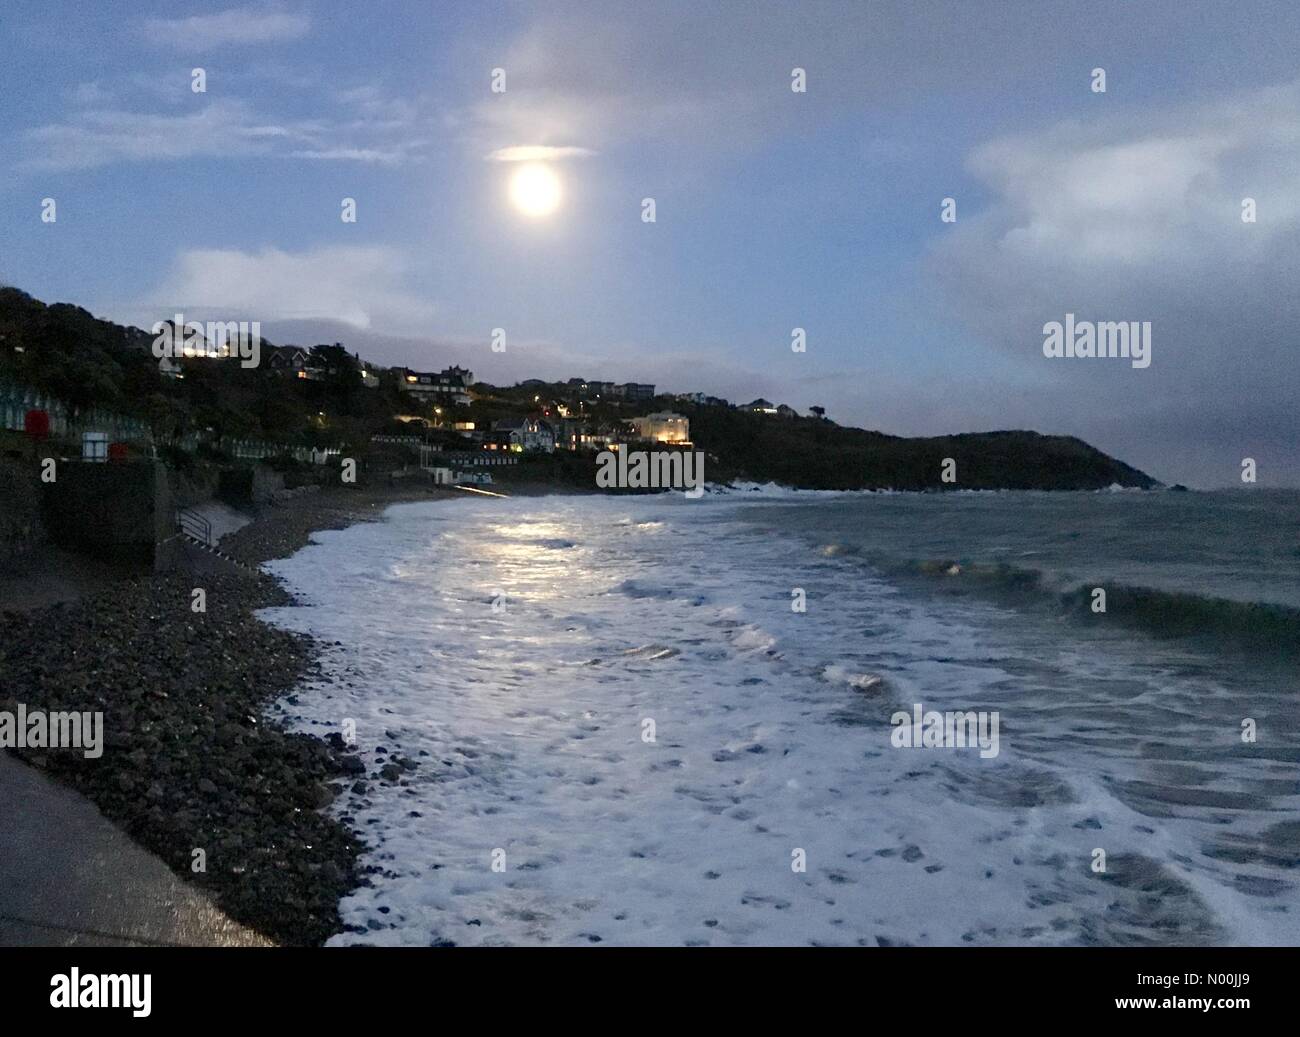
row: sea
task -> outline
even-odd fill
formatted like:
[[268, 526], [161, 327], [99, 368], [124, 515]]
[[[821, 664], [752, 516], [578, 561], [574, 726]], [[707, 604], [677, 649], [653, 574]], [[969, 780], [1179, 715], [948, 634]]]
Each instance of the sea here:
[[[822, 493], [749, 486], [704, 495], [476, 497], [395, 505], [378, 521], [320, 533], [295, 556], [269, 564], [299, 603], [261, 613], [267, 621], [315, 636], [324, 647], [321, 672], [278, 709], [295, 730], [352, 735], [370, 773], [396, 762], [398, 780], [369, 777], [332, 808], [365, 841], [365, 884], [341, 900], [338, 945], [1117, 945], [1300, 944], [1300, 492]], [[910, 744], [898, 735], [917, 710], [997, 717], [997, 747]]]

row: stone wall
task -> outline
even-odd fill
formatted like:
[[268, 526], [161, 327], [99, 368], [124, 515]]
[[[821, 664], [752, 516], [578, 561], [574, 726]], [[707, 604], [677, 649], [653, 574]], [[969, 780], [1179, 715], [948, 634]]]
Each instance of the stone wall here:
[[285, 486], [285, 476], [269, 468], [262, 466], [228, 469], [221, 472], [218, 495], [223, 501], [236, 507], [243, 507], [272, 500]]
[[50, 542], [76, 550], [93, 552], [124, 560], [136, 559], [153, 567], [157, 546], [172, 536], [175, 526], [174, 507], [164, 467], [153, 462], [95, 463], [64, 461], [58, 465], [56, 481], [43, 485], [43, 519]]
[[41, 486], [35, 461], [4, 458], [0, 460], [0, 558], [8, 558], [44, 541], [45, 533], [41, 505]]
[[167, 479], [172, 498], [176, 507], [193, 507], [209, 501], [218, 494], [219, 480], [224, 477], [224, 472], [214, 467], [197, 465], [184, 470], [167, 469]]

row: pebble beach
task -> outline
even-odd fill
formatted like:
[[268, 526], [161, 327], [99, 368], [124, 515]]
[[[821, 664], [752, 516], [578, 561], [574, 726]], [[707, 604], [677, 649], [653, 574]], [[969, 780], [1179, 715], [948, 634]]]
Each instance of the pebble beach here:
[[[268, 626], [254, 616], [258, 609], [293, 603], [276, 579], [256, 568], [263, 562], [292, 554], [308, 542], [311, 532], [376, 519], [390, 503], [449, 495], [420, 486], [367, 489], [340, 488], [286, 500], [259, 510], [254, 521], [222, 540], [221, 549], [242, 567], [195, 551], [189, 563], [170, 573], [90, 581], [77, 598], [35, 608], [0, 599], [7, 633], [0, 647], [0, 709], [103, 712], [103, 755], [92, 760], [73, 750], [15, 749], [23, 761], [82, 793], [137, 843], [161, 857], [179, 876], [202, 887], [230, 917], [284, 945], [318, 945], [340, 929], [339, 899], [366, 880], [356, 864], [362, 846], [348, 828], [326, 810], [340, 792], [387, 779], [378, 768], [373, 775], [342, 743], [285, 731], [265, 711], [277, 700], [292, 704], [294, 688], [313, 672], [318, 646], [308, 637]], [[206, 612], [192, 610], [194, 588], [204, 589]]]

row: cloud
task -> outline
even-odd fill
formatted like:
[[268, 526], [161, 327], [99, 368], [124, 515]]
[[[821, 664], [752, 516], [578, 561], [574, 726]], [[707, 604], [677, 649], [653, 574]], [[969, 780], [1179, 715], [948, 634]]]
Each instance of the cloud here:
[[334, 98], [341, 105], [353, 109], [369, 124], [377, 123], [388, 126], [411, 126], [417, 123], [424, 115], [429, 100], [420, 96], [412, 96], [404, 92], [391, 92], [371, 82], [362, 85], [333, 91]]
[[82, 82], [68, 92], [70, 102], [79, 106], [97, 106], [102, 107], [111, 102], [113, 96], [97, 81]]
[[[767, 50], [780, 51], [779, 28], [761, 37], [744, 31], [749, 15], [722, 17], [679, 6], [666, 21], [646, 7], [616, 3], [593, 8], [590, 4], [556, 3], [538, 11], [507, 47], [482, 54], [488, 68], [501, 67], [506, 71], [506, 90], [471, 105], [463, 119], [470, 148], [500, 161], [520, 161], [509, 157], [521, 140], [536, 142], [528, 147], [557, 148], [566, 158], [574, 140], [609, 151], [627, 143], [651, 140], [666, 148], [696, 151], [706, 144], [713, 150], [741, 140], [751, 142], [761, 137], [763, 128], [798, 115], [785, 104], [790, 66], [769, 63]], [[736, 37], [719, 38], [720, 25], [730, 22]], [[583, 54], [582, 62], [571, 61], [573, 54]]]
[[229, 249], [195, 249], [178, 254], [173, 273], [135, 308], [143, 327], [179, 309], [195, 319], [234, 319], [270, 321], [339, 321], [359, 330], [379, 325], [392, 334], [426, 334], [436, 308], [409, 284], [410, 265], [398, 249], [379, 246], [325, 247], [296, 253], [270, 248], [252, 252]]
[[85, 109], [72, 112], [63, 121], [33, 128], [24, 133], [24, 152], [18, 168], [31, 171], [59, 171], [97, 168], [120, 162], [164, 162], [196, 157], [231, 159], [261, 156], [274, 156], [307, 160], [350, 161], [395, 166], [416, 157], [428, 141], [411, 135], [408, 119], [380, 123], [366, 120], [333, 121], [326, 119], [278, 121], [262, 117], [243, 101], [220, 98], [186, 114], [145, 113], [114, 109]]
[[575, 146], [520, 145], [497, 149], [486, 156], [488, 160], [504, 162], [555, 161], [571, 158], [589, 157], [595, 154], [591, 149]]
[[314, 160], [343, 161], [356, 161], [367, 163], [390, 165], [400, 164], [407, 155], [403, 149], [383, 150], [368, 148], [329, 148], [320, 150], [306, 149], [290, 152], [290, 157]]
[[[653, 143], [660, 154], [726, 158], [768, 145], [782, 133], [805, 135], [857, 111], [866, 125], [949, 88], [981, 94], [1025, 78], [1041, 80], [1045, 37], [1067, 52], [1097, 46], [1096, 20], [1047, 2], [965, 5], [894, 0], [867, 4], [750, 0], [742, 5], [633, 0], [551, 0], [533, 10], [519, 34], [503, 45], [497, 34], [465, 55], [466, 65], [505, 70], [505, 92], [487, 96], [487, 76], [482, 79], [482, 96], [462, 115], [471, 148], [484, 153], [525, 140], [547, 145], [578, 141], [610, 154], [625, 144]], [[791, 92], [791, 72], [804, 67], [809, 81], [806, 95]], [[935, 41], [948, 41], [943, 58], [936, 58]], [[1108, 17], [1126, 23], [1123, 12], [1107, 11]]]
[[[1037, 399], [1038, 410], [1112, 445], [1140, 464], [1155, 464], [1161, 456], [1181, 456], [1193, 480], [1226, 482], [1229, 461], [1261, 451], [1300, 478], [1300, 425], [1294, 421], [1295, 380], [1277, 376], [1294, 368], [1294, 344], [1300, 306], [1295, 290], [1300, 253], [1300, 82], [1181, 108], [1105, 117], [990, 142], [975, 151], [969, 165], [994, 196], [983, 211], [962, 218], [931, 256], [930, 271], [967, 327], [1047, 380]], [[1152, 321], [1153, 361], [1149, 370], [1133, 370], [1126, 361], [1044, 359], [1042, 325], [1071, 311], [1081, 320]], [[1258, 223], [1242, 222], [1242, 199], [1256, 199]]]
[[274, 139], [294, 135], [287, 127], [258, 121], [244, 103], [221, 99], [187, 115], [165, 115], [101, 109], [74, 112], [66, 121], [33, 128], [25, 134], [26, 154], [20, 166], [34, 170], [61, 170], [94, 168], [121, 161], [164, 161], [200, 156], [270, 154]]
[[255, 44], [279, 42], [301, 38], [310, 31], [311, 21], [307, 15], [266, 8], [238, 7], [213, 14], [174, 19], [150, 18], [143, 23], [142, 32], [150, 40], [158, 45], [195, 51], [204, 51], [231, 44]]

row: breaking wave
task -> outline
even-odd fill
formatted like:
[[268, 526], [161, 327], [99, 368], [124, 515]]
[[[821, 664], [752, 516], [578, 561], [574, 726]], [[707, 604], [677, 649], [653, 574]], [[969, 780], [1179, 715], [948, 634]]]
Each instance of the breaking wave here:
[[[1268, 651], [1289, 658], [1300, 658], [1300, 609], [1272, 602], [1242, 601], [1215, 596], [1132, 585], [1107, 580], [1069, 585], [1057, 573], [1009, 564], [986, 565], [965, 563], [952, 559], [932, 559], [898, 566], [895, 570], [934, 580], [944, 580], [950, 588], [993, 594], [1006, 602], [1037, 607], [1048, 601], [1064, 614], [1099, 623], [1123, 623], [1158, 637], [1184, 638], [1218, 642], [1226, 646]], [[1105, 591], [1105, 612], [1094, 611], [1098, 588]]]

